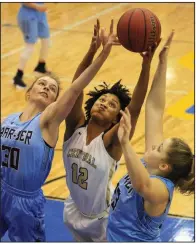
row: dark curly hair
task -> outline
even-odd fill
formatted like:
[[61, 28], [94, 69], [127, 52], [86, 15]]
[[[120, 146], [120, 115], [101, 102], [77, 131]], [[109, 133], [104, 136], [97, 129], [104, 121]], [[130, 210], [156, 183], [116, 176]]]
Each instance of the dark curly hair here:
[[120, 80], [114, 84], [110, 89], [109, 86], [109, 85], [104, 82], [102, 83], [104, 84], [99, 85], [100, 89], [97, 89], [95, 86], [95, 90], [89, 92], [87, 95], [88, 95], [91, 97], [86, 101], [85, 106], [86, 122], [87, 124], [90, 119], [91, 115], [90, 116], [90, 112], [94, 104], [98, 98], [105, 94], [109, 93], [114, 95], [118, 97], [120, 102], [121, 109], [124, 110], [131, 100], [131, 96], [128, 89], [120, 83], [122, 81]]

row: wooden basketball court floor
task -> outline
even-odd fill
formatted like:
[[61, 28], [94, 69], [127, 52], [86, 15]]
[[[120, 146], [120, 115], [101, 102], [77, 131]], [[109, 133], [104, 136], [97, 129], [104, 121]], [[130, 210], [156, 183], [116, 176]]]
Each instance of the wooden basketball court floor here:
[[[181, 137], [187, 141], [194, 151], [194, 114], [189, 113], [189, 109], [194, 105], [194, 3], [60, 3], [56, 4], [52, 3], [47, 3], [48, 7], [48, 17], [51, 33], [51, 46], [48, 59], [47, 67], [57, 74], [61, 79], [63, 90], [67, 88], [70, 84], [75, 71], [80, 62], [88, 49], [93, 31], [93, 25], [99, 17], [102, 26], [108, 28], [112, 17], [116, 24], [121, 15], [128, 9], [138, 7], [148, 8], [158, 16], [162, 25], [162, 43], [158, 49], [152, 62], [151, 75], [151, 81], [158, 62], [158, 54], [171, 29], [175, 29], [175, 34], [169, 55], [167, 79], [167, 88], [166, 109], [164, 117], [164, 133], [165, 137]], [[16, 71], [20, 53], [23, 47], [23, 39], [17, 24], [16, 16], [20, 5], [19, 3], [1, 3], [1, 117], [5, 117], [11, 113], [21, 111], [25, 105], [25, 92], [16, 90], [10, 82]], [[113, 83], [122, 78], [124, 84], [128, 86], [132, 92], [140, 73], [142, 59], [139, 54], [129, 52], [121, 47], [113, 47], [112, 53], [102, 68], [89, 86], [85, 89], [85, 93], [104, 80], [109, 83]], [[65, 172], [62, 157], [62, 148], [64, 129], [64, 122], [60, 128], [59, 139], [56, 148], [52, 169], [43, 188], [44, 194], [48, 197], [55, 199], [65, 199], [69, 193], [65, 181]], [[194, 196], [184, 196], [175, 191], [173, 202], [169, 212], [172, 215], [194, 218]], [[141, 113], [132, 142], [132, 144], [141, 157], [144, 151], [144, 108]], [[35, 51], [28, 63], [25, 72], [25, 81], [29, 86], [34, 77], [33, 70], [37, 62], [38, 58], [40, 43], [35, 46]], [[120, 167], [113, 179], [114, 185], [125, 174], [126, 170], [123, 158]]]

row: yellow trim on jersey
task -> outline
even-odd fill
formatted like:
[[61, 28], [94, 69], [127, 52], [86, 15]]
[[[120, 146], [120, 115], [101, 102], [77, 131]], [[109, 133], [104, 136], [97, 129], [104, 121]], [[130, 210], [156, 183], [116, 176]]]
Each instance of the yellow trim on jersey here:
[[82, 212], [80, 212], [83, 216], [91, 219], [102, 218], [109, 214], [109, 208], [107, 208], [107, 209], [102, 212], [102, 213], [95, 215], [87, 215]]
[[119, 162], [114, 161], [112, 167], [110, 168], [109, 177], [107, 188], [106, 197], [106, 204], [109, 205], [111, 201], [111, 187], [113, 187], [113, 185], [111, 181], [112, 181], [112, 178], [115, 172], [115, 169], [116, 165], [119, 165]]

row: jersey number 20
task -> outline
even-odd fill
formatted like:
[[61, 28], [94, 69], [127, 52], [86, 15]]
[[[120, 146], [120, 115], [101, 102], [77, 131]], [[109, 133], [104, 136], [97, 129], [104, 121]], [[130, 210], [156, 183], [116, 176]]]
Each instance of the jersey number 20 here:
[[72, 182], [79, 185], [82, 188], [86, 190], [87, 190], [88, 183], [86, 182], [88, 178], [88, 170], [86, 168], [80, 167], [79, 169], [79, 173], [80, 173], [78, 176], [78, 165], [75, 163], [73, 163], [72, 166]]

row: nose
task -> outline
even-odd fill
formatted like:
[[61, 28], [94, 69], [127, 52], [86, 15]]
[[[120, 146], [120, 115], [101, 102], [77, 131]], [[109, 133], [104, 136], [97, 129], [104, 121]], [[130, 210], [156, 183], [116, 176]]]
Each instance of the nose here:
[[104, 104], [101, 104], [101, 108], [102, 107], [106, 109], [108, 107]]
[[49, 90], [48, 86], [45, 86], [44, 89], [45, 90], [49, 91]]

